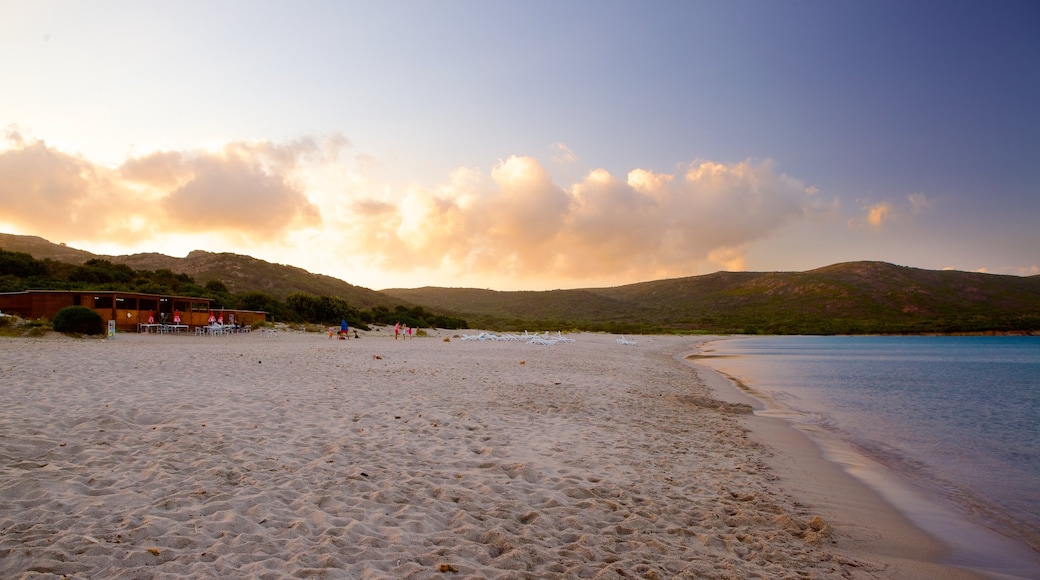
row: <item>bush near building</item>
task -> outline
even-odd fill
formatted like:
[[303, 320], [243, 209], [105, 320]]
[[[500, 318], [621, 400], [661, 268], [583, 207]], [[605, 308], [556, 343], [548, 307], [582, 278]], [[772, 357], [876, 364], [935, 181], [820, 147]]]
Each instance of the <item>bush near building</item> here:
[[70, 306], [57, 311], [52, 323], [53, 329], [58, 332], [75, 333], [90, 335], [105, 335], [105, 325], [101, 316], [92, 309], [82, 306]]

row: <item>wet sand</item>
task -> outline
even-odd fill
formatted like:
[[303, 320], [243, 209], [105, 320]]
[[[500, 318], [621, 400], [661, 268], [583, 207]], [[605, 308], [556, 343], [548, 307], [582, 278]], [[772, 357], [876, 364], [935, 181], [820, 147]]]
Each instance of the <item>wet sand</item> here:
[[695, 366], [717, 398], [753, 405], [756, 415], [747, 422], [755, 440], [766, 442], [775, 453], [768, 463], [796, 495], [809, 498], [839, 528], [851, 533], [856, 552], [891, 564], [894, 570], [920, 571], [908, 577], [935, 577], [946, 573], [922, 567], [922, 560], [938, 562], [964, 572], [972, 571], [988, 578], [1017, 579], [1040, 578], [1040, 557], [1028, 547], [970, 520], [954, 506], [946, 505], [887, 467], [867, 457], [825, 430], [800, 422], [767, 394], [756, 390], [739, 379], [714, 370], [710, 345], [704, 344], [686, 358]]

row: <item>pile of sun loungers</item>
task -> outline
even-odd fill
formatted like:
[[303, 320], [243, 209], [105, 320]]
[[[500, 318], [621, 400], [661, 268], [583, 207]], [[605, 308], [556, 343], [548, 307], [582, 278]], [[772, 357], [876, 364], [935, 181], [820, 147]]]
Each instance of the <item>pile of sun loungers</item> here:
[[531, 334], [526, 331], [522, 335], [516, 334], [498, 334], [487, 332], [482, 332], [476, 335], [464, 335], [460, 338], [465, 341], [503, 341], [524, 342], [528, 344], [546, 345], [551, 346], [560, 343], [572, 343], [576, 341], [570, 338], [564, 337], [561, 332], [557, 332], [556, 335], [551, 335], [548, 331], [541, 334]]
[[239, 326], [229, 325], [211, 324], [207, 326], [199, 326], [195, 328], [196, 335], [213, 336], [225, 336], [235, 334], [247, 333], [252, 329], [248, 326]]

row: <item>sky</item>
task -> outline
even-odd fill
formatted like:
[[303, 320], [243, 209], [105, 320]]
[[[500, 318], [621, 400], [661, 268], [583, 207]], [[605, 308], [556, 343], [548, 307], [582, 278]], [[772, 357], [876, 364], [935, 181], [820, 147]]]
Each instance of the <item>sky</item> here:
[[847, 261], [878, 260], [912, 267], [1040, 275], [1040, 4], [1035, 2], [751, 0], [717, 1], [306, 1], [0, 0], [0, 232], [36, 236], [100, 254], [234, 252], [322, 273], [371, 289], [435, 286], [525, 290], [602, 287], [723, 271], [802, 271]]

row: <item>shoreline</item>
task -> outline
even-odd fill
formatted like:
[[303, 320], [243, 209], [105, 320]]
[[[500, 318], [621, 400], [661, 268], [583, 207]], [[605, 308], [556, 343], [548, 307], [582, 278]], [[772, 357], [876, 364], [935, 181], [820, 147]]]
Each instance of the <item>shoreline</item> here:
[[[777, 449], [779, 458], [771, 462], [799, 493], [820, 497], [827, 512], [838, 518], [851, 515], [847, 523], [854, 531], [853, 541], [872, 555], [901, 568], [914, 571], [910, 576], [922, 575], [933, 566], [986, 578], [1019, 579], [1034, 578], [1040, 559], [1035, 551], [976, 522], [902, 476], [891, 468], [865, 456], [829, 432], [798, 422], [784, 406], [736, 378], [699, 360], [713, 358], [703, 350], [713, 339], [699, 343], [686, 359], [711, 386], [719, 398], [753, 405], [754, 416], [746, 422], [757, 439]], [[825, 484], [819, 482], [821, 474], [826, 477]]]

